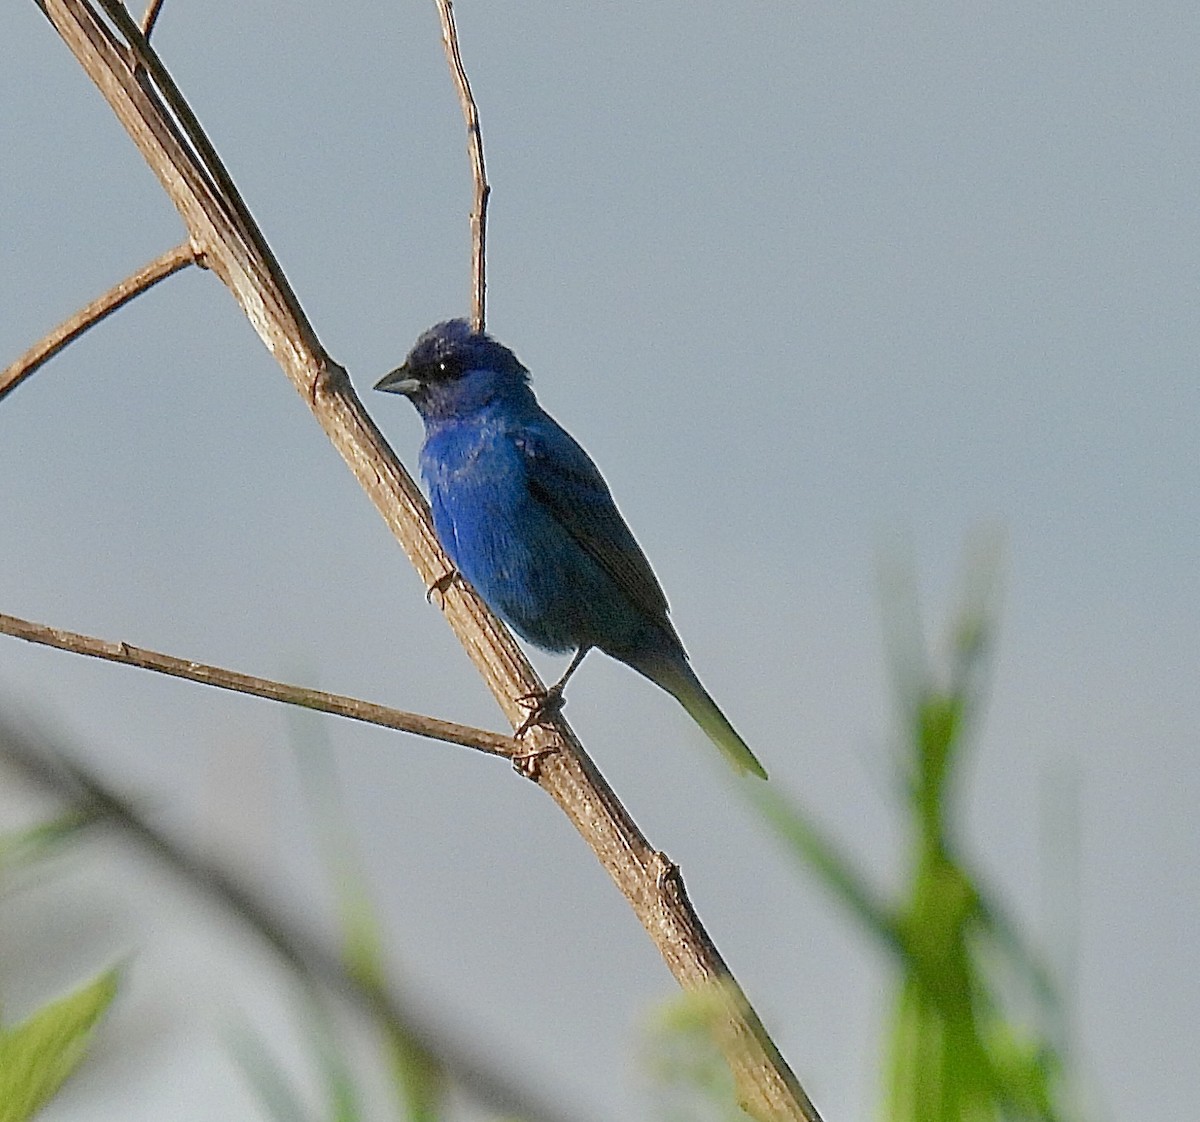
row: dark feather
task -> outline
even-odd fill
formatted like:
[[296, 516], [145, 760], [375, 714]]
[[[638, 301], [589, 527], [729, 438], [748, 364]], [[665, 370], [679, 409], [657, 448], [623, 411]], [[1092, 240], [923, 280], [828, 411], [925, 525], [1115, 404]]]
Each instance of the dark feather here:
[[668, 602], [646, 558], [618, 510], [601, 475], [584, 450], [560, 427], [548, 418], [551, 428], [540, 426], [541, 431], [527, 429], [517, 441], [524, 453], [529, 491], [615, 583], [624, 595], [678, 643], [678, 639], [668, 617]]

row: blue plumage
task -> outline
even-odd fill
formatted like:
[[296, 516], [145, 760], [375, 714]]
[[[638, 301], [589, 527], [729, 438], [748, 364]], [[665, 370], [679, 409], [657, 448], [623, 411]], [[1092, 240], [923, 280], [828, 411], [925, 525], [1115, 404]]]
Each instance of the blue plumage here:
[[668, 615], [667, 601], [645, 557], [617, 509], [599, 471], [578, 443], [537, 405], [526, 370], [509, 349], [458, 319], [436, 325], [420, 337], [403, 365], [383, 378], [375, 388], [409, 396], [424, 421], [425, 437], [420, 459], [438, 537], [453, 563], [489, 606], [522, 637], [545, 650], [577, 652], [567, 672], [550, 693], [556, 697], [589, 648], [596, 647], [631, 666], [674, 695], [739, 770], [765, 777], [765, 772], [694, 675]]

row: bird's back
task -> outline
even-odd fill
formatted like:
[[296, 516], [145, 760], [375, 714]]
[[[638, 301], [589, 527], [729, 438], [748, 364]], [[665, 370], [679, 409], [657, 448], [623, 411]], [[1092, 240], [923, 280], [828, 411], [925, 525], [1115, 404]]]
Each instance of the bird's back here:
[[429, 431], [422, 453], [422, 472], [428, 486], [437, 532], [456, 566], [500, 616], [528, 641], [556, 652], [594, 645], [619, 658], [648, 646], [682, 650], [667, 615], [667, 603], [654, 574], [615, 505], [603, 478], [579, 444], [539, 407], [519, 409], [500, 404]]

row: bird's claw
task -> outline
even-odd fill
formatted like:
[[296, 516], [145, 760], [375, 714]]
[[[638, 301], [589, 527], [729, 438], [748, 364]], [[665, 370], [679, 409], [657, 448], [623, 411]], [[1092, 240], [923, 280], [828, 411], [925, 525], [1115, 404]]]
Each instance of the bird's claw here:
[[535, 692], [520, 696], [516, 700], [520, 705], [529, 708], [530, 712], [514, 734], [517, 739], [521, 738], [533, 727], [547, 724], [559, 715], [565, 704], [565, 698], [561, 687], [555, 686], [543, 692]]
[[[565, 699], [562, 684], [558, 683], [544, 691], [538, 691], [519, 696], [516, 700], [519, 705], [529, 709], [529, 713], [514, 733], [514, 737], [520, 741], [532, 727], [548, 724], [560, 713], [565, 703]], [[540, 775], [540, 764], [542, 759], [557, 752], [558, 748], [528, 749], [511, 757], [514, 769], [527, 778], [537, 782]]]
[[513, 769], [526, 778], [535, 782], [539, 780], [541, 772], [541, 760], [556, 753], [558, 749], [554, 748], [543, 748], [539, 749], [533, 749], [511, 756]]
[[451, 568], [433, 581], [426, 591], [426, 603], [432, 603], [432, 598], [435, 593], [444, 598], [445, 593], [459, 577], [458, 569]]

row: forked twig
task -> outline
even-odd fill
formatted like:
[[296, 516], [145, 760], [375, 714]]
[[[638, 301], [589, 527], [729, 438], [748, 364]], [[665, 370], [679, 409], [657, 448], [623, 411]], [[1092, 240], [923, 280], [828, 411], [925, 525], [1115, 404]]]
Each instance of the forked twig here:
[[143, 34], [147, 40], [149, 39], [159, 16], [164, 0], [150, 0], [150, 4], [143, 16], [140, 26]]
[[[426, 588], [451, 568], [436, 538], [425, 501], [364, 410], [345, 373], [324, 350], [297, 299], [213, 147], [155, 51], [118, 0], [36, 0], [110, 104], [181, 215], [205, 262], [230, 290], [260, 337], [297, 389], [410, 558]], [[721, 1012], [715, 1034], [733, 1073], [741, 1102], [754, 1117], [772, 1122], [818, 1122], [819, 1116], [758, 1018], [689, 903], [680, 877], [648, 842], [596, 768], [565, 721], [557, 717], [552, 726], [532, 728], [524, 743], [532, 753], [542, 753], [537, 779], [575, 826], [625, 897], [683, 988], [716, 993]], [[448, 621], [514, 727], [528, 715], [520, 700], [545, 688], [509, 633], [466, 586], [449, 588], [441, 604]]]
[[184, 242], [163, 254], [111, 288], [99, 298], [81, 308], [0, 373], [0, 400], [78, 337], [112, 313], [165, 278], [198, 261], [198, 254], [190, 242]]
[[482, 332], [485, 328], [486, 278], [486, 223], [490, 186], [487, 182], [482, 139], [478, 110], [461, 55], [452, 0], [435, 0], [440, 17], [444, 48], [458, 95], [468, 135], [468, 144], [475, 195], [470, 221], [472, 237], [472, 323], [474, 330]]
[[278, 701], [359, 721], [477, 749], [486, 753], [510, 758], [524, 752], [523, 746], [509, 736], [345, 696], [279, 682], [173, 656], [119, 642], [113, 642], [52, 627], [0, 613], [0, 632], [26, 641], [104, 660], [133, 666], [219, 688]]

